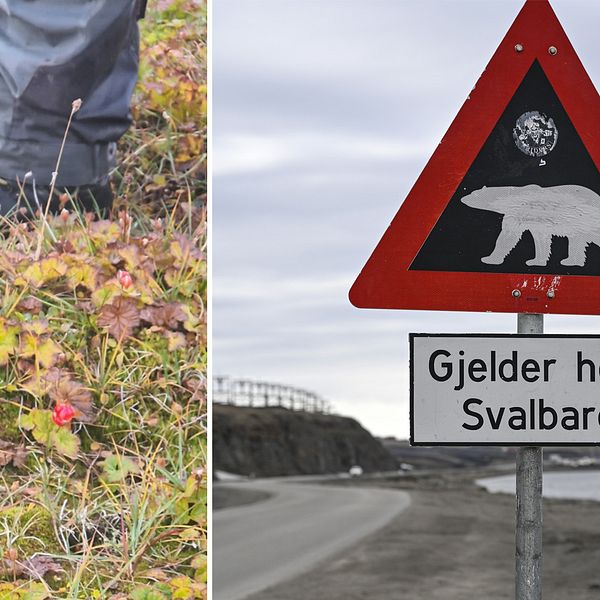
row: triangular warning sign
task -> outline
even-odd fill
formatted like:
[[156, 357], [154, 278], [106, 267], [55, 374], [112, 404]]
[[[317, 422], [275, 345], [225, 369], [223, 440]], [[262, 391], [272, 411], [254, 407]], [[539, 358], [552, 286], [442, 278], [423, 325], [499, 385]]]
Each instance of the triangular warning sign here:
[[547, 0], [527, 0], [494, 56], [351, 289], [349, 298], [357, 307], [546, 313], [600, 314], [600, 98]]

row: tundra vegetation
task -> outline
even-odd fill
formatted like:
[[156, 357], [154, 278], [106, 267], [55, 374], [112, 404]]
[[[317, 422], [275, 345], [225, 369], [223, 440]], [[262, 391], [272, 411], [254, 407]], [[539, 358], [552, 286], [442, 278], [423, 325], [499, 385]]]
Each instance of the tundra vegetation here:
[[75, 211], [68, 196], [60, 197], [65, 209], [58, 215], [12, 216], [0, 222], [0, 482], [0, 598], [26, 600], [54, 598], [132, 600], [196, 599], [206, 597], [206, 259], [205, 181], [206, 105], [206, 11], [201, 0], [159, 0], [152, 2], [142, 27], [141, 70], [133, 104], [134, 126], [121, 143], [120, 167], [113, 175], [118, 199], [111, 219], [102, 219]]

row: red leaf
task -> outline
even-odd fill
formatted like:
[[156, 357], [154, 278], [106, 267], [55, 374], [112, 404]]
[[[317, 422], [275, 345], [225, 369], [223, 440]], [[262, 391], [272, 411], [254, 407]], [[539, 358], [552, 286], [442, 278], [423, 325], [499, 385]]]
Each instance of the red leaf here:
[[5, 466], [12, 462], [15, 467], [20, 467], [24, 466], [28, 454], [24, 446], [17, 446], [16, 444], [4, 440], [0, 440], [0, 466]]
[[57, 573], [64, 572], [64, 570], [59, 563], [49, 556], [35, 554], [35, 555], [18, 564], [22, 569], [23, 572], [35, 579], [42, 579], [48, 572]]
[[110, 334], [117, 339], [123, 339], [129, 337], [132, 333], [134, 328], [138, 326], [140, 322], [140, 311], [137, 307], [137, 303], [134, 299], [121, 296], [114, 298], [111, 304], [104, 305], [101, 310], [97, 322], [99, 326], [107, 328]]
[[32, 296], [28, 296], [20, 301], [17, 306], [17, 309], [20, 311], [37, 315], [39, 314], [43, 306], [42, 302], [38, 299]]
[[74, 418], [79, 421], [90, 423], [94, 421], [96, 417], [96, 409], [93, 403], [90, 391], [79, 382], [72, 379], [68, 376], [61, 376], [59, 380], [54, 382], [48, 393], [50, 397], [56, 404], [56, 406], [66, 406], [71, 407], [74, 411]]
[[181, 304], [174, 302], [157, 306], [147, 307], [141, 311], [140, 316], [143, 320], [155, 326], [163, 327], [169, 329], [177, 329], [179, 325], [187, 320], [187, 316], [182, 309]]

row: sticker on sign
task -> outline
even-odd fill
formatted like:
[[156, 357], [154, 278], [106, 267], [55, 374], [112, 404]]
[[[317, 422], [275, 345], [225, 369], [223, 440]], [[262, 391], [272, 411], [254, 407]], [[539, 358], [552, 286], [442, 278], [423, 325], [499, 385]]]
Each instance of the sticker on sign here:
[[410, 386], [411, 445], [600, 445], [600, 336], [468, 334], [413, 334], [409, 334], [410, 350]]

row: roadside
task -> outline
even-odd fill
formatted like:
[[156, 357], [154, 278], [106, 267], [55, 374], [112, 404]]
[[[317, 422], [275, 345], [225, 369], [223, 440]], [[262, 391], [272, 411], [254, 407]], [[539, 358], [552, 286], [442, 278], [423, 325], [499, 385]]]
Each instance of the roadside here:
[[225, 485], [213, 484], [213, 510], [220, 510], [250, 504], [261, 501], [266, 500], [273, 495], [262, 490], [244, 489], [237, 487]]
[[[350, 550], [343, 551], [300, 576], [251, 596], [251, 600], [301, 600], [308, 598], [388, 600], [392, 598], [415, 600], [445, 599], [456, 600], [480, 599], [483, 595], [496, 599], [514, 599], [514, 533], [515, 513], [514, 496], [487, 494], [472, 483], [472, 478], [486, 476], [481, 470], [445, 473], [443, 477], [408, 478], [403, 482], [386, 480], [382, 485], [409, 488], [412, 504], [384, 528], [362, 540]], [[600, 536], [599, 503], [564, 500], [545, 500], [544, 529], [544, 600], [591, 600], [600, 594]]]

